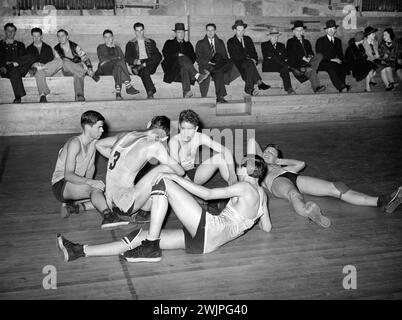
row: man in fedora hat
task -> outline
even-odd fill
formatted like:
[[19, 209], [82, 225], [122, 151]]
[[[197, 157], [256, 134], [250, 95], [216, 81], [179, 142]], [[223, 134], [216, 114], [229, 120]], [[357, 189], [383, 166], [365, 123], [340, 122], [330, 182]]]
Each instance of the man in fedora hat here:
[[302, 21], [299, 20], [294, 22], [292, 29], [294, 36], [287, 41], [287, 53], [288, 63], [295, 77], [302, 83], [309, 80], [312, 88], [315, 94], [326, 90], [325, 86], [321, 85], [318, 78], [317, 71], [319, 65], [322, 59], [322, 54], [314, 55], [313, 49], [309, 40], [305, 39], [304, 34], [306, 27]]
[[347, 69], [344, 63], [344, 56], [342, 47], [342, 43], [340, 39], [335, 37], [338, 26], [335, 21], [331, 19], [327, 21], [324, 30], [326, 31], [326, 35], [318, 39], [316, 43], [316, 52], [322, 54], [323, 58], [319, 66], [319, 71], [325, 71], [329, 74], [331, 81], [336, 88], [339, 92], [343, 92], [345, 89], [348, 93], [351, 87], [345, 83], [347, 73]]
[[286, 48], [284, 44], [279, 42], [278, 41], [281, 34], [276, 28], [272, 28], [268, 33], [269, 40], [261, 44], [263, 59], [262, 72], [279, 72], [282, 79], [285, 91], [289, 94], [294, 94], [297, 93], [293, 90], [289, 73], [289, 66], [287, 60]]
[[252, 95], [255, 91], [254, 86], [258, 84], [258, 89], [262, 90], [266, 90], [270, 88], [270, 86], [263, 83], [261, 78], [255, 66], [258, 64], [258, 56], [252, 39], [244, 34], [247, 26], [242, 20], [236, 20], [234, 25], [232, 26], [232, 30], [235, 30], [235, 35], [227, 41], [227, 45], [230, 56], [240, 73], [245, 83], [245, 93]]
[[[196, 55], [199, 69], [210, 74], [214, 81], [217, 103], [224, 103], [228, 102], [224, 98], [227, 94], [225, 85], [230, 83], [233, 66], [233, 62], [229, 59], [225, 44], [216, 34], [216, 26], [213, 22], [206, 25], [206, 33], [205, 37], [197, 42], [196, 47]], [[210, 76], [200, 85], [201, 96], [206, 97], [208, 93], [210, 81]]]
[[208, 77], [208, 73], [201, 74], [195, 69], [194, 64], [196, 57], [193, 46], [190, 42], [184, 40], [186, 30], [183, 23], [176, 23], [173, 30], [176, 34], [175, 38], [166, 41], [162, 50], [164, 58], [161, 65], [164, 71], [164, 82], [168, 83], [177, 82], [181, 82], [182, 84], [184, 98], [189, 98], [193, 96], [190, 86], [196, 82], [200, 83]]

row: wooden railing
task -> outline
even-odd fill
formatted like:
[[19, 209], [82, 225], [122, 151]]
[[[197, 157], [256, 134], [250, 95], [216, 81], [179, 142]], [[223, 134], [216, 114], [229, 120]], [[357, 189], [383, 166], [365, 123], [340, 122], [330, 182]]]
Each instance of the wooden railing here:
[[362, 0], [360, 1], [362, 6], [361, 11], [366, 12], [371, 11], [371, 12], [375, 11], [380, 12], [402, 12], [402, 1], [400, 0]]
[[95, 9], [106, 10], [115, 10], [116, 5], [115, 0], [18, 0], [17, 3], [18, 14], [22, 10], [42, 10], [46, 6], [50, 5], [55, 7], [58, 10], [80, 10], [82, 13], [82, 10], [91, 10]]

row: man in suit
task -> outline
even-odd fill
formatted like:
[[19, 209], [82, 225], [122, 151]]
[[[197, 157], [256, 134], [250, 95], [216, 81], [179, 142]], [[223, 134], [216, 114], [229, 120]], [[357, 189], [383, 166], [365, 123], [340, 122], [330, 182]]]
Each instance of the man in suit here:
[[335, 37], [338, 26], [334, 20], [330, 20], [326, 22], [325, 31], [326, 29], [326, 35], [318, 39], [316, 43], [316, 52], [322, 54], [323, 58], [319, 66], [319, 71], [325, 71], [329, 74], [331, 81], [336, 88], [340, 92], [344, 91], [349, 92], [351, 87], [345, 83], [346, 76], [347, 70], [343, 63], [344, 57], [342, 47], [342, 43], [340, 39]]
[[158, 66], [162, 59], [162, 56], [157, 47], [155, 41], [144, 36], [144, 25], [141, 23], [134, 23], [134, 29], [136, 37], [128, 42], [126, 46], [126, 51], [125, 53], [126, 61], [129, 65], [133, 73], [140, 77], [146, 90], [148, 99], [152, 99], [156, 91], [154, 84], [150, 76], [155, 73]]
[[312, 89], [316, 93], [325, 91], [325, 86], [320, 85], [317, 73], [318, 67], [322, 59], [322, 54], [314, 55], [310, 41], [304, 38], [305, 27], [303, 21], [295, 21], [292, 29], [294, 36], [287, 41], [287, 57], [290, 68], [297, 79], [301, 82], [310, 81]]
[[17, 28], [13, 23], [7, 23], [4, 27], [5, 35], [5, 39], [0, 41], [0, 77], [9, 78], [13, 89], [15, 98], [13, 103], [21, 103], [21, 97], [26, 95], [22, 79], [25, 76], [35, 60], [35, 57], [27, 54], [25, 46], [22, 42], [15, 40]]
[[272, 28], [268, 34], [269, 40], [261, 44], [263, 59], [262, 72], [279, 72], [282, 79], [285, 91], [289, 94], [294, 94], [297, 93], [293, 90], [289, 73], [289, 66], [287, 62], [287, 57], [286, 48], [284, 44], [279, 42], [278, 41], [281, 34], [276, 28]]
[[258, 85], [258, 89], [262, 90], [266, 90], [271, 87], [263, 82], [257, 70], [256, 66], [258, 63], [258, 56], [252, 39], [248, 36], [244, 35], [247, 25], [241, 20], [236, 20], [234, 25], [232, 26], [232, 30], [235, 30], [235, 34], [232, 38], [228, 40], [227, 45], [230, 56], [240, 73], [245, 83], [245, 92], [250, 95], [256, 94], [255, 93], [254, 85]]
[[201, 74], [195, 69], [194, 64], [196, 57], [193, 46], [190, 42], [184, 40], [186, 30], [183, 23], [176, 23], [173, 31], [174, 31], [176, 35], [174, 39], [167, 40], [164, 45], [162, 52], [164, 59], [161, 64], [164, 71], [164, 82], [168, 83], [177, 82], [182, 82], [183, 94], [183, 98], [191, 98], [193, 94], [190, 86], [196, 82], [201, 83], [210, 75], [206, 73]]
[[[216, 25], [212, 23], [206, 24], [206, 34], [203, 39], [198, 41], [196, 45], [196, 54], [197, 62], [199, 66], [199, 70], [207, 73], [211, 75], [215, 83], [215, 88], [217, 103], [224, 103], [228, 102], [224, 98], [227, 94], [225, 86], [225, 76], [231, 73], [233, 66], [233, 62], [229, 59], [224, 42], [216, 34]], [[208, 77], [200, 86], [201, 96], [203, 97], [207, 97], [211, 77]]]

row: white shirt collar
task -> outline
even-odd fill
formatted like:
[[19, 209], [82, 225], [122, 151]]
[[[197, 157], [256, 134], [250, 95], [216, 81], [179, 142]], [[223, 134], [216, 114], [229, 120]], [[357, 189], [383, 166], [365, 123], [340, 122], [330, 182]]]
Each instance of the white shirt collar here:
[[334, 36], [330, 37], [332, 36], [327, 35], [327, 36], [329, 40], [329, 41], [333, 42], [334, 40]]

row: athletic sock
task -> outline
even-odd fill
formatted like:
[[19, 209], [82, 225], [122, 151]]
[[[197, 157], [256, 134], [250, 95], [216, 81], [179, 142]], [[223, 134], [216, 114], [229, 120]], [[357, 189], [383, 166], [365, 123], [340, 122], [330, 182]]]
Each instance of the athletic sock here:
[[115, 87], [116, 93], [121, 93], [121, 87], [120, 86], [117, 86]]
[[89, 245], [83, 245], [83, 252], [85, 256], [87, 256], [86, 249], [88, 246]]
[[146, 239], [147, 240], [150, 242], [155, 242], [160, 240], [160, 238], [154, 238], [147, 236]]

